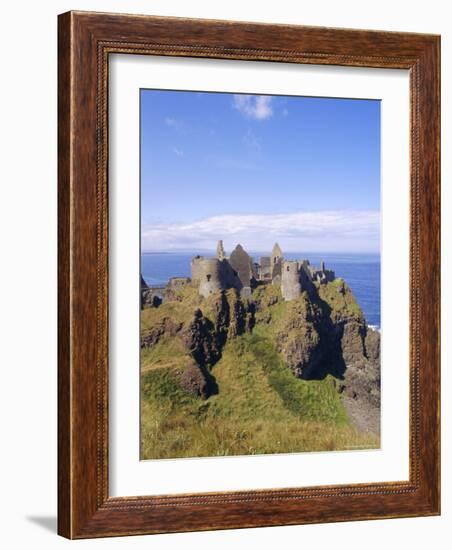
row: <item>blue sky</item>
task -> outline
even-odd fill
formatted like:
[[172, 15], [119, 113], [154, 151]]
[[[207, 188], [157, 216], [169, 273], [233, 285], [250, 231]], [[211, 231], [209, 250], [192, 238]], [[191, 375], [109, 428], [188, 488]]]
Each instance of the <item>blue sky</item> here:
[[142, 250], [214, 250], [216, 241], [222, 237], [229, 251], [238, 241], [250, 250], [267, 250], [277, 239], [285, 251], [379, 252], [380, 172], [380, 101], [364, 100], [141, 90], [141, 162]]

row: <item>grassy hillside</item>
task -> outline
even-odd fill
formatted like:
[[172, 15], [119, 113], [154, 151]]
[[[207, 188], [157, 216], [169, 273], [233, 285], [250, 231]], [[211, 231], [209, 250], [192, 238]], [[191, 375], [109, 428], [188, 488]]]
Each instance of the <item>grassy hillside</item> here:
[[[179, 332], [171, 336], [164, 334], [152, 348], [142, 350], [141, 397], [141, 459], [276, 453], [334, 450], [361, 447], [378, 447], [378, 438], [372, 435], [359, 433], [351, 426], [332, 377], [328, 376], [321, 380], [302, 380], [295, 377], [276, 349], [275, 336], [284, 320], [309, 306], [306, 297], [296, 302], [281, 302], [278, 290], [271, 286], [259, 290], [254, 298], [260, 307], [256, 313], [256, 325], [251, 333], [245, 333], [228, 340], [222, 351], [221, 358], [210, 371], [218, 386], [218, 392], [207, 399], [197, 397], [183, 389], [179, 382], [185, 367], [190, 361]], [[205, 316], [216, 310], [208, 301], [202, 304], [196, 292], [189, 288], [184, 290], [180, 301], [169, 302], [156, 309], [152, 308], [142, 311], [142, 332], [163, 324], [169, 319], [176, 323], [187, 323], [195, 307], [202, 307]]]

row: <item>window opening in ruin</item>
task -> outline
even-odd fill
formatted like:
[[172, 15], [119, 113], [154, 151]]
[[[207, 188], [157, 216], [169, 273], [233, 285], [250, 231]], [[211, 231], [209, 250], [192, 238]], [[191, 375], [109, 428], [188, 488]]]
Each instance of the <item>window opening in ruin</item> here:
[[207, 274], [206, 277], [207, 277], [207, 281], [209, 282], [211, 278], [211, 274]]

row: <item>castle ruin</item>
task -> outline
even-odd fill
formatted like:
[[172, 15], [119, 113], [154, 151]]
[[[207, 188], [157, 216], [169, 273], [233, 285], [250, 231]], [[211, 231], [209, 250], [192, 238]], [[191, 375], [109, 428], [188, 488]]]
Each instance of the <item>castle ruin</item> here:
[[198, 286], [199, 292], [204, 298], [213, 293], [230, 288], [234, 288], [240, 292], [242, 296], [250, 296], [253, 288], [260, 284], [272, 284], [280, 287], [282, 295], [285, 300], [292, 300], [298, 297], [304, 290], [309, 290], [313, 283], [324, 284], [335, 279], [334, 271], [325, 269], [325, 263], [321, 262], [319, 270], [312, 266], [308, 260], [286, 260], [278, 243], [275, 243], [270, 256], [261, 257], [257, 264], [239, 243], [228, 258], [225, 253], [222, 241], [219, 241], [217, 248], [217, 257], [207, 257], [197, 256], [193, 258], [191, 264], [192, 282]]
[[228, 257], [225, 252], [223, 243], [220, 239], [217, 246], [216, 256], [212, 257], [195, 256], [191, 262], [191, 277], [172, 277], [164, 287], [149, 287], [141, 275], [141, 307], [157, 307], [163, 302], [174, 299], [178, 291], [188, 285], [196, 285], [200, 295], [205, 298], [217, 292], [233, 288], [237, 290], [242, 297], [250, 297], [253, 289], [258, 285], [270, 284], [280, 287], [282, 296], [287, 301], [295, 299], [304, 291], [310, 291], [315, 283], [320, 284], [325, 284], [335, 279], [334, 271], [326, 269], [323, 260], [318, 269], [311, 265], [309, 260], [286, 260], [278, 243], [274, 245], [270, 256], [260, 257], [259, 262], [255, 262], [239, 243]]

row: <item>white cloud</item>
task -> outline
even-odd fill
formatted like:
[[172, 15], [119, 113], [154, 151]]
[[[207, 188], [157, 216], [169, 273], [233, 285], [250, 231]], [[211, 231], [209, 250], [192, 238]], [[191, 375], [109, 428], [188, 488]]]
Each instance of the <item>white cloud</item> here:
[[165, 120], [165, 124], [168, 126], [173, 127], [177, 127], [178, 125], [178, 121], [175, 119], [171, 117], [166, 117]]
[[176, 155], [176, 156], [180, 157], [184, 157], [185, 156], [184, 151], [174, 146], [173, 151]]
[[233, 97], [233, 107], [244, 115], [249, 118], [260, 120], [264, 120], [271, 117], [273, 114], [272, 104], [272, 99], [270, 96], [248, 95], [235, 95]]
[[299, 212], [271, 215], [227, 215], [215, 216], [188, 223], [174, 224], [160, 224], [144, 225], [142, 229], [142, 250], [166, 250], [185, 249], [189, 250], [204, 249], [214, 250], [218, 240], [223, 239], [226, 247], [230, 250], [239, 242], [249, 250], [262, 251], [269, 250], [277, 240], [285, 251], [302, 251], [379, 252], [380, 211], [368, 210], [365, 211], [341, 211]]

